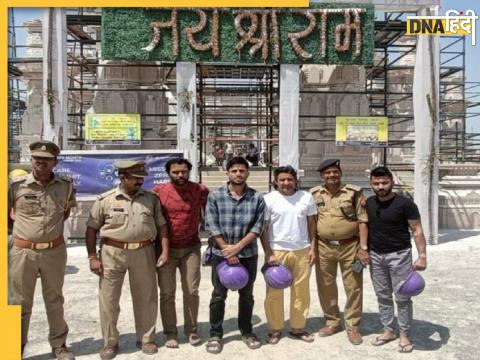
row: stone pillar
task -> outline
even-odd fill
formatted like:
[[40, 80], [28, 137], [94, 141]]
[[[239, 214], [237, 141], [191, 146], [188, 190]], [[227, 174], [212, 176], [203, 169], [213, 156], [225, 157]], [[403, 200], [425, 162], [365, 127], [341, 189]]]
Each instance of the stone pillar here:
[[44, 46], [43, 59], [43, 134], [43, 138], [55, 142], [63, 149], [67, 149], [68, 135], [67, 116], [68, 112], [67, 107], [68, 92], [67, 81], [67, 59], [66, 42], [67, 38], [66, 29], [66, 8], [47, 8], [44, 10], [43, 33]]
[[280, 89], [279, 112], [279, 166], [289, 165], [298, 170], [299, 168], [299, 88], [300, 78], [298, 65], [292, 65], [282, 64], [280, 67]]
[[197, 140], [196, 113], [196, 63], [177, 62], [176, 67], [177, 95], [177, 149], [185, 152], [186, 156], [193, 165], [191, 176], [191, 181], [198, 181]]
[[[425, 237], [428, 243], [433, 244], [438, 243], [438, 200], [439, 162], [438, 158], [439, 148], [439, 38], [434, 36], [419, 36], [417, 41], [416, 58], [414, 74], [413, 99], [415, 131], [415, 185], [414, 198], [420, 212]], [[435, 15], [438, 11], [433, 11], [423, 10], [421, 15]]]

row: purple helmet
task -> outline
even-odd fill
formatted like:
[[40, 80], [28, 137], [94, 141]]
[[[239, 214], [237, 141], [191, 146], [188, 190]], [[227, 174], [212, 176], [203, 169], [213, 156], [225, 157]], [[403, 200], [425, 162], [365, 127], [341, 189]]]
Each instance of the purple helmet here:
[[249, 280], [249, 276], [248, 272], [245, 267], [241, 263], [237, 264], [231, 265], [225, 260], [217, 264], [216, 270], [217, 274], [222, 285], [231, 290], [238, 290], [244, 288], [247, 284]]
[[407, 296], [409, 297], [418, 295], [424, 290], [425, 286], [425, 282], [421, 275], [417, 271], [412, 271], [402, 283], [398, 290], [398, 294], [403, 296]]
[[284, 289], [288, 287], [292, 284], [293, 279], [292, 274], [288, 267], [282, 264], [276, 265], [271, 265], [265, 264], [262, 268], [262, 272], [264, 275], [266, 283], [271, 287], [277, 289]]

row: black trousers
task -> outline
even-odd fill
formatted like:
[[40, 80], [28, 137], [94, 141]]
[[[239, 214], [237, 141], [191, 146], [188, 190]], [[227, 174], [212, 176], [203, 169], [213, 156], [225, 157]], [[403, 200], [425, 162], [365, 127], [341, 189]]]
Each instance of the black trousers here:
[[[246, 286], [239, 290], [238, 319], [238, 326], [240, 331], [243, 336], [247, 336], [252, 334], [252, 316], [254, 304], [253, 291], [253, 286], [256, 279], [258, 256], [246, 258], [239, 258], [240, 262], [247, 270], [249, 274], [249, 280]], [[216, 271], [216, 266], [225, 258], [213, 255], [212, 272], [212, 283], [214, 287], [210, 303], [210, 336], [223, 338], [223, 323], [225, 311], [225, 301], [227, 297], [228, 289], [221, 284]]]
[[246, 156], [246, 160], [247, 160], [251, 162], [253, 166], [258, 166], [259, 156], [257, 155], [252, 156], [248, 155]]

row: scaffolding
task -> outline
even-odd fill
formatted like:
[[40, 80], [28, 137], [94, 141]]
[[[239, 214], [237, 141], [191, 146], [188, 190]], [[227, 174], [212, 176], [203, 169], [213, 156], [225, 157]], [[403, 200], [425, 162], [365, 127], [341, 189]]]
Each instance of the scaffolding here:
[[[383, 148], [382, 163], [395, 168], [407, 170], [410, 166], [406, 163], [392, 162], [392, 155], [400, 149], [413, 154], [414, 148], [413, 80], [414, 66], [414, 57], [416, 49], [416, 36], [406, 36], [406, 16], [417, 14], [413, 12], [384, 13], [384, 19], [375, 21], [375, 53], [373, 66], [366, 66], [365, 91], [337, 90], [332, 91], [327, 83], [324, 88], [301, 90], [300, 94], [314, 94], [320, 96], [328, 94], [351, 95], [367, 94], [371, 116], [387, 116], [389, 120], [389, 136], [388, 147]], [[480, 160], [480, 133], [467, 131], [467, 121], [478, 124], [480, 119], [478, 108], [480, 104], [480, 83], [466, 82], [465, 71], [465, 36], [446, 36], [441, 38], [440, 57], [440, 144], [439, 151], [440, 161], [461, 163]], [[314, 128], [307, 129], [321, 131], [322, 139], [304, 139], [300, 141], [335, 141], [334, 119], [337, 114], [311, 114], [300, 116], [300, 118], [320, 118], [320, 123]]]
[[[278, 66], [259, 65], [199, 64], [197, 69], [198, 131], [201, 165], [205, 165], [206, 156], [211, 152], [213, 144], [231, 141], [243, 152], [246, 144], [252, 142], [265, 151], [266, 163], [275, 164], [275, 155], [278, 144]], [[99, 47], [101, 39], [101, 16], [98, 9], [75, 8], [67, 10], [68, 96], [69, 149], [81, 149], [85, 147], [83, 129], [86, 114], [92, 107], [95, 95], [103, 91], [110, 91], [122, 93], [147, 91], [176, 93], [175, 63], [155, 62], [130, 63], [125, 61], [102, 62]], [[383, 14], [383, 19], [375, 21], [375, 59], [373, 65], [365, 67], [365, 83], [357, 90], [339, 90], [326, 86], [315, 89], [303, 89], [299, 93], [323, 96], [330, 94], [345, 95], [365, 95], [368, 100], [369, 114], [389, 117], [389, 146], [383, 149], [383, 163], [395, 166], [390, 160], [396, 151], [414, 152], [412, 91], [414, 59], [416, 40], [415, 36], [405, 36], [407, 16], [415, 13], [397, 12]], [[480, 134], [467, 131], [467, 122], [478, 121], [479, 89], [480, 84], [467, 82], [465, 76], [465, 38], [449, 37], [441, 41], [440, 68], [440, 101], [441, 106], [440, 159], [446, 162], [479, 161]], [[13, 7], [9, 22], [9, 150], [15, 153], [14, 135], [21, 134], [21, 119], [25, 106], [25, 94], [19, 81], [21, 74], [15, 64], [39, 59], [22, 59], [17, 57]], [[99, 85], [99, 73], [109, 68], [124, 69], [131, 67], [163, 67], [166, 75], [163, 82], [152, 86], [121, 84], [108, 88]], [[318, 130], [322, 134], [320, 139], [307, 139], [300, 137], [300, 141], [334, 141], [335, 130], [334, 121], [336, 114], [301, 114], [300, 119], [319, 119], [313, 129], [307, 128], [299, 130]], [[159, 124], [152, 124], [148, 119], [165, 119], [168, 127], [175, 129], [177, 115], [173, 112], [151, 113], [144, 111], [140, 114], [142, 119], [142, 132], [155, 131]], [[176, 137], [149, 136], [142, 139], [147, 142], [167, 140], [171, 149], [176, 147]], [[175, 104], [174, 97], [169, 97], [169, 104], [173, 110]]]
[[[104, 62], [100, 57], [99, 45], [101, 41], [101, 14], [96, 10], [85, 13], [83, 8], [67, 13], [68, 82], [68, 109], [69, 136], [68, 140], [70, 148], [81, 149], [85, 147], [84, 129], [85, 117], [94, 105], [95, 96], [102, 92], [113, 92], [121, 94], [136, 92], [145, 92], [162, 93], [175, 92], [176, 84], [172, 76], [175, 63], [146, 62], [138, 63], [124, 61]], [[122, 72], [126, 69], [143, 69], [148, 67], [155, 68], [164, 68], [166, 75], [161, 84], [145, 85], [141, 84], [137, 86], [125, 83], [115, 84], [109, 87], [99, 83], [101, 72], [112, 71], [118, 71]], [[144, 111], [139, 111], [142, 125], [142, 142], [169, 142], [168, 148], [176, 148], [177, 137], [153, 136], [145, 136], [145, 134], [158, 133], [159, 128], [170, 127], [176, 128], [175, 113], [164, 112], [160, 113]], [[166, 119], [166, 124], [154, 123], [148, 120], [154, 118]], [[116, 113], [123, 112], [123, 109], [117, 109]], [[168, 105], [175, 105], [173, 102]]]
[[466, 82], [465, 55], [465, 44], [466, 40], [464, 36], [446, 36], [442, 38], [442, 44], [440, 52], [440, 113], [441, 131], [440, 154], [441, 160], [460, 163], [480, 160], [480, 134], [467, 131], [467, 120], [470, 122], [478, 122], [480, 113], [478, 113], [479, 97], [477, 91], [480, 85], [479, 83], [470, 82]]
[[22, 134], [22, 117], [26, 109], [26, 90], [21, 80], [22, 72], [17, 66], [18, 55], [17, 48], [22, 45], [17, 44], [17, 39], [16, 32], [17, 26], [15, 22], [15, 8], [9, 8], [8, 25], [8, 56], [9, 60], [8, 67], [8, 162], [19, 162], [20, 152], [15, 136], [18, 136]]
[[414, 118], [412, 98], [413, 94], [413, 74], [414, 66], [413, 57], [416, 47], [415, 37], [405, 37], [406, 25], [404, 19], [409, 15], [415, 15], [415, 13], [398, 12], [400, 13], [385, 13], [383, 20], [375, 21], [375, 45], [374, 66], [366, 68], [366, 89], [369, 99], [371, 115], [388, 117], [389, 134], [388, 147], [383, 148], [383, 164], [393, 166], [401, 166], [401, 164], [392, 163], [389, 159], [397, 148], [410, 149], [414, 146], [413, 131], [413, 122]]
[[215, 145], [223, 147], [226, 142], [232, 143], [236, 152], [240, 155], [247, 154], [250, 142], [255, 145], [263, 156], [261, 160], [268, 166], [273, 163], [274, 151], [278, 145], [278, 103], [279, 91], [278, 66], [260, 65], [248, 65], [234, 66], [221, 64], [213, 65], [198, 65], [197, 86], [198, 101], [197, 105], [200, 142], [201, 164], [206, 165], [205, 155], [212, 153]]

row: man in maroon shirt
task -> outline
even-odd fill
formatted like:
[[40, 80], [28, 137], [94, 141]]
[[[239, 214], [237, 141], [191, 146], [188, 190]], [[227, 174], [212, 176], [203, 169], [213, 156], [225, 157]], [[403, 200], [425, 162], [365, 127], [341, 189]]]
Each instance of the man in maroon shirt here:
[[169, 231], [170, 259], [162, 268], [157, 268], [158, 280], [160, 291], [160, 311], [165, 335], [167, 339], [165, 346], [169, 348], [178, 348], [177, 334], [178, 335], [175, 305], [176, 279], [176, 268], [180, 270], [183, 294], [184, 330], [190, 344], [194, 346], [201, 344], [201, 339], [197, 333], [197, 322], [199, 303], [199, 293], [201, 254], [201, 244], [199, 236], [199, 226], [202, 216], [202, 212], [205, 208], [209, 191], [206, 186], [189, 181], [189, 175], [192, 165], [188, 160], [176, 158], [168, 161], [165, 167], [171, 181], [161, 185], [157, 185], [153, 190], [159, 197]]

